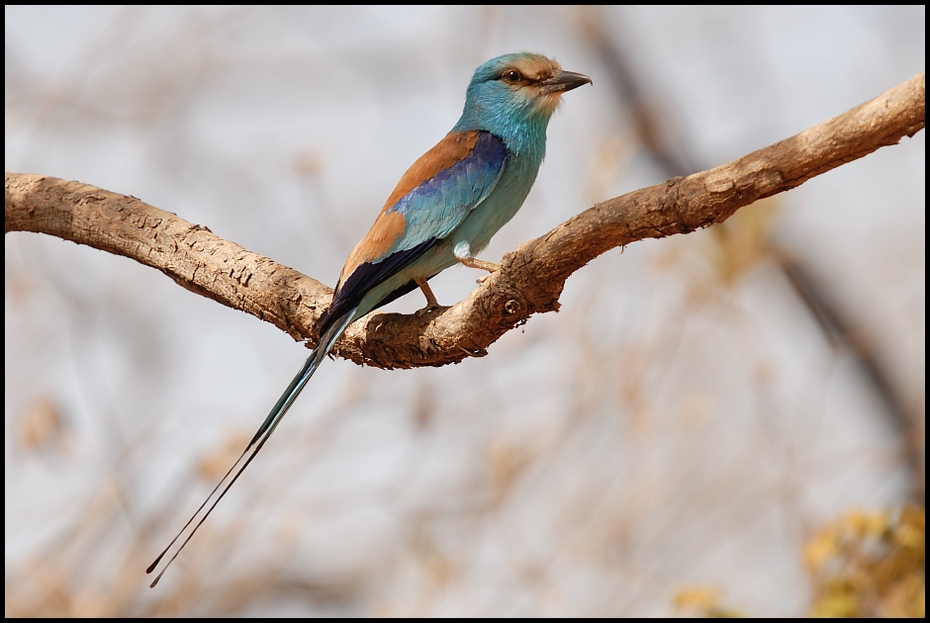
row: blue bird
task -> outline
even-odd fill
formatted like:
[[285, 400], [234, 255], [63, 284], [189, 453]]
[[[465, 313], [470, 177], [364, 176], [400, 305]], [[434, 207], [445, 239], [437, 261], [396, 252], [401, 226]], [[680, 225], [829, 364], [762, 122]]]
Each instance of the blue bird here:
[[468, 86], [463, 113], [453, 128], [440, 142], [418, 159], [404, 174], [372, 226], [350, 254], [340, 274], [331, 305], [318, 321], [319, 342], [252, 438], [244, 452], [171, 543], [146, 571], [150, 574], [181, 535], [188, 528], [239, 464], [243, 463], [150, 586], [154, 587], [164, 572], [265, 443], [339, 337], [353, 321], [419, 287], [427, 298], [427, 310], [439, 306], [426, 281], [456, 263], [493, 272], [498, 265], [473, 257], [520, 208], [534, 182], [545, 153], [547, 123], [560, 104], [561, 94], [593, 81], [585, 75], [562, 70], [558, 62], [534, 53], [515, 53], [493, 58], [477, 68]]

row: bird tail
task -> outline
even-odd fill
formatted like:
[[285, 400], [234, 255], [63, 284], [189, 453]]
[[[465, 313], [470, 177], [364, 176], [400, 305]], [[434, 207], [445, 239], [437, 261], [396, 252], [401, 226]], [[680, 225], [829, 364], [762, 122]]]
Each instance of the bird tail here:
[[[147, 575], [152, 573], [162, 559], [206, 507], [213, 500], [209, 507], [150, 585], [153, 589], [170, 565], [183, 549], [191, 538], [264, 445], [292, 404], [338, 339], [349, 325], [357, 309], [357, 305], [340, 316], [331, 320], [321, 334], [319, 342], [310, 354], [301, 369], [275, 404], [241, 455], [201, 505], [176, 536], [146, 570]], [[226, 482], [225, 488], [219, 488]], [[213, 499], [219, 490], [219, 495]]]
[[[332, 348], [335, 342], [343, 334], [358, 307], [350, 309], [347, 313], [331, 322], [321, 335], [318, 343], [309, 356], [301, 369], [278, 400], [250, 442], [249, 448], [259, 442], [259, 447], [269, 437], [308, 381]], [[264, 440], [259, 441], [264, 435]]]

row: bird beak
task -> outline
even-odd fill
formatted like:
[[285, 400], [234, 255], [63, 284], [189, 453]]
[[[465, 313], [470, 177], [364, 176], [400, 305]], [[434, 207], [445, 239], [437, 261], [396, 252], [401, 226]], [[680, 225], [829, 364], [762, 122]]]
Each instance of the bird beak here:
[[588, 76], [578, 73], [559, 70], [553, 77], [539, 83], [543, 88], [544, 92], [549, 93], [563, 93], [572, 90], [585, 84], [593, 84], [593, 82]]

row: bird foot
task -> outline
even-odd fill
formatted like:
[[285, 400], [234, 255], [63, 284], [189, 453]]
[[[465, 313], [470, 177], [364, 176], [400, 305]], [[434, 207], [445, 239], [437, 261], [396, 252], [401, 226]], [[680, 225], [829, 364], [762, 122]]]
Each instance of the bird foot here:
[[421, 317], [432, 313], [435, 311], [443, 308], [444, 307], [435, 302], [432, 304], [428, 304], [414, 313], [417, 317]]
[[492, 271], [488, 274], [480, 277], [476, 279], [476, 283], [478, 284], [482, 284], [490, 278], [493, 273]]
[[423, 292], [427, 300], [427, 305], [414, 313], [418, 316], [426, 315], [441, 307], [438, 303], [436, 298], [425, 279], [416, 279], [415, 282]]

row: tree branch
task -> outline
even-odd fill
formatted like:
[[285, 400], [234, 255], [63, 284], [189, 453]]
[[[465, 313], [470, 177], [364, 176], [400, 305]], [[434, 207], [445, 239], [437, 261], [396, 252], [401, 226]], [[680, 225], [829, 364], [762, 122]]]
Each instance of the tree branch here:
[[[637, 240], [686, 233], [724, 221], [738, 209], [761, 199], [798, 186], [813, 177], [919, 132], [925, 125], [925, 77], [923, 72], [876, 98], [797, 135], [710, 170], [669, 181], [602, 202], [504, 256], [500, 268], [459, 304], [422, 315], [375, 313], [353, 324], [334, 349], [334, 354], [380, 368], [439, 366], [486, 354], [486, 348], [507, 331], [526, 322], [532, 314], [555, 311], [566, 279], [598, 255]], [[127, 257], [161, 270], [183, 287], [272, 323], [296, 339], [316, 340], [312, 327], [331, 299], [332, 290], [309, 277], [216, 236], [206, 229], [132, 198], [78, 183], [37, 175], [5, 173], [5, 230], [45, 233]]]
[[[865, 339], [852, 310], [841, 302], [827, 285], [816, 277], [816, 272], [806, 257], [782, 247], [777, 236], [768, 236], [761, 251], [779, 259], [772, 266], [781, 272], [799, 300], [817, 322], [825, 338], [835, 350], [849, 353], [858, 361], [862, 374], [867, 378], [882, 401], [889, 416], [900, 432], [912, 477], [914, 494], [919, 501], [925, 500], [925, 409], [923, 400], [915, 400], [900, 383], [893, 382], [895, 373], [887, 359], [882, 356], [875, 340]], [[606, 31], [603, 11], [597, 7], [582, 11], [586, 39], [606, 67], [619, 102], [631, 111], [637, 136], [643, 148], [666, 175], [685, 175], [701, 168], [685, 137], [669, 135], [664, 129], [675, 125], [662, 118], [662, 109], [651, 102], [624, 50], [618, 43], [624, 39], [621, 33]]]

